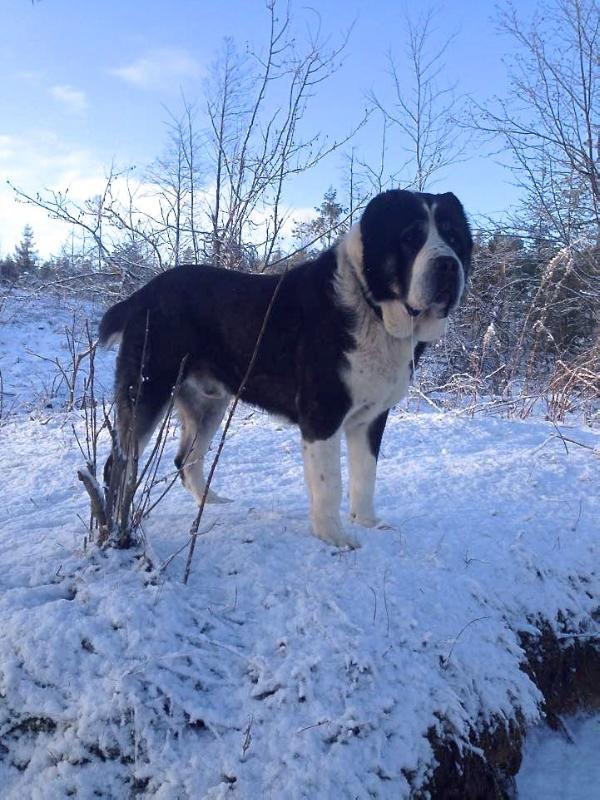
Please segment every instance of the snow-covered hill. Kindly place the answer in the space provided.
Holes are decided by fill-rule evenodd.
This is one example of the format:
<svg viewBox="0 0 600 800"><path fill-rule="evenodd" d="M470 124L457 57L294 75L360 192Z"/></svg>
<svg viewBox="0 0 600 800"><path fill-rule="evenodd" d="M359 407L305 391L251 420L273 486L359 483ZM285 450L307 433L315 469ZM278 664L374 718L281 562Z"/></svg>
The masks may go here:
<svg viewBox="0 0 600 800"><path fill-rule="evenodd" d="M152 570L140 553L84 550L88 504L75 474L82 461L70 426L82 426L81 415L33 406L36 373L14 375L15 339L40 347L40 316L46 327L42 345L50 352L62 325L58 316L38 307L35 315L13 315L0 334L0 368L17 411L0 426L0 781L3 798L128 797L137 794L162 798L401 798L428 784L435 766L432 742L450 736L467 749L474 730L515 720L538 721L542 696L521 665L525 657L519 632L536 633L536 620L545 620L567 644L573 633L599 632L592 616L599 608L600 435L586 428L556 429L550 422L395 412L384 439L378 484L379 512L393 530L360 532L361 550L342 553L310 536L296 431L247 408L241 410L225 447L214 486L235 502L207 508L189 585L182 586L184 552L162 570ZM152 564L162 564L186 543L195 508L189 494L176 485L143 526ZM110 354L100 362L100 380L110 385ZM167 461L174 455L175 440L169 443Z"/></svg>

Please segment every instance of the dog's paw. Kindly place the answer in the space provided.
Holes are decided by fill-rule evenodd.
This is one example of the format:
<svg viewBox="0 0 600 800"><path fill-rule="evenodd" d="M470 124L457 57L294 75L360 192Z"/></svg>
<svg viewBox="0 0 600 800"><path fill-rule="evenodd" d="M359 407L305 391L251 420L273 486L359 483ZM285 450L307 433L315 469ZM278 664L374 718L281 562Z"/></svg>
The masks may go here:
<svg viewBox="0 0 600 800"><path fill-rule="evenodd" d="M211 489L209 489L206 499L206 504L225 504L233 502L231 499L219 495ZM201 504L203 496L203 491L195 495L199 505Z"/></svg>
<svg viewBox="0 0 600 800"><path fill-rule="evenodd" d="M325 537L321 536L319 538L332 545L341 549L346 549L353 550L361 548L361 544L358 538L342 529L342 532L334 535Z"/></svg>
<svg viewBox="0 0 600 800"><path fill-rule="evenodd" d="M392 531L397 530L395 526L389 523L384 520L377 519L372 527L378 530L385 531Z"/></svg>
<svg viewBox="0 0 600 800"><path fill-rule="evenodd" d="M339 521L329 519L323 520L313 519L313 530L315 535L322 540L330 544L340 548L359 549L361 545L357 537L345 530Z"/></svg>
<svg viewBox="0 0 600 800"><path fill-rule="evenodd" d="M360 526L380 530L395 530L395 527L382 520L374 517L365 517L351 512L350 516L351 522Z"/></svg>
<svg viewBox="0 0 600 800"><path fill-rule="evenodd" d="M207 502L213 504L226 504L234 502L232 499L219 495L211 490L210 489L207 498Z"/></svg>

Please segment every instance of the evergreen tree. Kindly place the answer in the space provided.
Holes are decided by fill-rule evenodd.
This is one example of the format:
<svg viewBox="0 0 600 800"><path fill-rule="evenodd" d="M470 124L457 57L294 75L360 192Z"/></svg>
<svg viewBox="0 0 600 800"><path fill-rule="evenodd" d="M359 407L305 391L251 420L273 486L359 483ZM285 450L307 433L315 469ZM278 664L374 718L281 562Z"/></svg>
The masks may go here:
<svg viewBox="0 0 600 800"><path fill-rule="evenodd" d="M324 248L330 247L348 228L347 222L340 224L348 210L337 200L337 192L332 186L325 193L321 204L315 208L316 217L307 222L297 223L294 228L294 237L301 246L313 240L318 239L315 243ZM317 249L312 245L307 254L314 254Z"/></svg>
<svg viewBox="0 0 600 800"><path fill-rule="evenodd" d="M34 245L33 234L33 230L29 225L25 225L23 232L21 241L15 249L15 253L14 260L19 274L26 272L34 272L38 259L38 255Z"/></svg>

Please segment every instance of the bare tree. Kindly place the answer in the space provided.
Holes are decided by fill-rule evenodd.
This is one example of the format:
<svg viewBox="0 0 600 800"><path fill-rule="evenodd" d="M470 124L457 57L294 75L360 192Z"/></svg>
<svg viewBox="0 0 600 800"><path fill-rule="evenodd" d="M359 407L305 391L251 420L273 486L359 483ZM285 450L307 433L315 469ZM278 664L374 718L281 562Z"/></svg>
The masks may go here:
<svg viewBox="0 0 600 800"><path fill-rule="evenodd" d="M600 230L600 103L600 6L597 0L552 0L526 24L510 1L500 15L500 28L518 45L518 52L509 66L510 90L507 97L478 110L478 129L500 139L514 160L518 182L525 191L524 214L539 225L548 237L562 245L570 245L582 237L597 241Z"/></svg>
<svg viewBox="0 0 600 800"><path fill-rule="evenodd" d="M111 166L101 193L83 202L77 201L70 196L68 188L63 191L52 190L31 194L9 182L18 201L30 204L45 210L50 217L68 224L71 230L75 229L89 242L88 253L93 257L85 260L93 275L113 279L116 291L127 291L163 268L163 254L165 250L165 226L153 215L138 209L142 189L139 183L132 183L129 170L118 171ZM126 252L138 254L144 251L144 258L129 259Z"/></svg>
<svg viewBox="0 0 600 800"><path fill-rule="evenodd" d="M174 267L179 266L183 242L183 227L187 197L190 187L187 180L185 157L185 145L182 121L171 116L168 126L168 143L166 153L155 161L148 171L148 177L150 181L156 188L156 197L160 211L160 217L169 245L170 254L168 260Z"/></svg>
<svg viewBox="0 0 600 800"><path fill-rule="evenodd" d="M146 178L151 185L150 195L157 202L159 219L168 246L163 245L165 261L172 266L177 266L183 261L199 263L201 256L203 234L199 212L198 195L201 191L203 173L201 168L202 158L200 135L197 130L195 105L182 96L182 110L179 116L168 110L167 133L167 144L164 154L153 163L147 171Z"/></svg>
<svg viewBox="0 0 600 800"><path fill-rule="evenodd" d="M358 179L359 184L369 187L372 194L377 194L398 184L399 180L399 172L390 173L387 169L388 145L388 131L391 125L390 121L385 113L380 108L381 129L379 134L380 138L380 146L379 155L376 163L359 158L355 159L360 171L356 171L353 164L353 170L354 174Z"/></svg>
<svg viewBox="0 0 600 800"><path fill-rule="evenodd" d="M200 139L196 129L196 108L183 97L183 136L185 145L183 149L189 190L189 227L194 263L200 263L200 247L199 232L197 228L197 196L200 186L200 180L202 176L200 160L198 153L200 149Z"/></svg>
<svg viewBox="0 0 600 800"><path fill-rule="evenodd" d="M348 227L352 226L355 220L355 216L361 201L361 197L365 195L364 183L357 171L357 160L354 146L346 157L346 161L344 173L346 194L349 214L348 223Z"/></svg>
<svg viewBox="0 0 600 800"><path fill-rule="evenodd" d="M265 270L281 248L282 233L289 216L283 200L290 179L314 167L348 141L366 117L338 141L330 141L325 134L299 130L317 88L337 71L347 39L332 47L322 35L318 23L303 36L293 29L289 7L267 0L268 32L263 48L248 47L243 52L227 39L204 88L207 129L200 134L197 121L198 107L184 98L181 115L169 114L167 151L136 181L131 170L110 170L103 191L94 199L81 204L69 196L68 191L32 194L13 186L18 199L45 209L53 217L80 228L96 246L96 271L113 270L123 289L160 270L187 260L209 260L221 266ZM143 275L143 265L128 262L125 254L147 252L147 276Z"/></svg>
<svg viewBox="0 0 600 800"><path fill-rule="evenodd" d="M284 190L292 177L312 168L348 141L364 119L340 141L330 141L321 133L302 135L299 130L301 121L318 86L332 76L339 66L346 40L334 48L322 37L319 27L309 32L304 43L293 35L289 7L279 17L276 0L268 0L266 6L269 17L267 41L263 49L240 53L231 39L225 42L222 53L213 68L207 100L207 110L210 123L209 146L215 180L209 203L212 260L225 266L238 265L245 247L252 241L258 249L262 268L267 268L277 248L287 215L283 205Z"/></svg>
<svg viewBox="0 0 600 800"><path fill-rule="evenodd" d="M388 74L391 81L392 100L385 103L373 92L370 97L383 117L381 158L378 169L371 169L372 177L379 177L376 187L380 191L388 136L400 137L405 156L404 164L391 175L392 181L421 191L425 189L442 169L460 159L464 150L464 135L455 120L457 99L455 84L444 83L442 77L445 70L445 57L454 37L437 38L435 27L436 12L430 7L416 19L406 16L406 38L405 51L401 61L392 49L388 54Z"/></svg>

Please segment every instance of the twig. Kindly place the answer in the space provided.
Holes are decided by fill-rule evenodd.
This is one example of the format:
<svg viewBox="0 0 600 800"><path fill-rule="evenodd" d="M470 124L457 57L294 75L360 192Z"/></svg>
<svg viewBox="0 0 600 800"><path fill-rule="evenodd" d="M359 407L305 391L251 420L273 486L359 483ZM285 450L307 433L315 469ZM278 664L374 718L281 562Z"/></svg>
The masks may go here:
<svg viewBox="0 0 600 800"><path fill-rule="evenodd" d="M439 413L443 413L444 409L437 404L417 387L417 386L413 384L410 389L410 394L415 394L425 401L429 405L433 408Z"/></svg>
<svg viewBox="0 0 600 800"><path fill-rule="evenodd" d="M373 587L369 585L369 589L370 589L373 595L374 599L373 621L373 623L374 623L376 619L377 609L377 596L375 591Z"/></svg>
<svg viewBox="0 0 600 800"><path fill-rule="evenodd" d="M330 719L325 719L320 721L304 727L297 730L295 734L299 734L311 729L330 723Z"/></svg>
<svg viewBox="0 0 600 800"><path fill-rule="evenodd" d="M440 656L440 658L443 670L447 670L452 655L455 647L459 640L462 634L473 624L479 621L491 618L487 615L472 620L463 626L454 640L447 657Z"/></svg>
<svg viewBox="0 0 600 800"><path fill-rule="evenodd" d="M105 501L103 494L95 478L91 475L89 470L78 470L77 475L79 479L83 484L90 498L92 516L98 521L99 529L98 541L101 545L106 541L110 533Z"/></svg>
<svg viewBox="0 0 600 800"><path fill-rule="evenodd" d="M252 741L252 737L251 732L253 721L253 716L251 716L249 720L246 728L244 732L244 740L242 744L242 749L241 760L244 761L246 753L250 746Z"/></svg>
<svg viewBox="0 0 600 800"><path fill-rule="evenodd" d="M571 532L576 532L579 523L582 515L583 503L583 498L580 498L579 502L579 506L578 515L576 520L574 524L571 528Z"/></svg>
<svg viewBox="0 0 600 800"><path fill-rule="evenodd" d="M235 396L225 423L216 453L210 468L198 512L190 530L191 539L185 569L183 583L187 584L190 575L191 565L198 535L198 529L201 521L212 480L221 454L223 449L229 428L241 396L246 386L257 358L258 354L274 304L287 273L287 267L277 281L265 313L249 364Z"/></svg>
<svg viewBox="0 0 600 800"><path fill-rule="evenodd" d="M189 543L187 540L185 543L167 558L158 568L158 572L164 571L171 562L182 552L189 547ZM210 525L198 533L199 536L204 535L210 532L217 525L217 521L213 521Z"/></svg>
<svg viewBox="0 0 600 800"><path fill-rule="evenodd" d="M552 419L552 424L558 436L561 440L563 444L565 451L566 454L569 455L569 450L567 444L567 442L565 438L555 422Z"/></svg>
<svg viewBox="0 0 600 800"><path fill-rule="evenodd" d="M389 567L386 567L384 571L383 586L383 594L385 613L386 613L387 625L386 635L389 637L390 629L390 618L387 599L386 587L386 583L389 572Z"/></svg>

